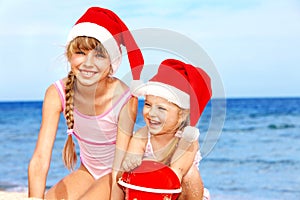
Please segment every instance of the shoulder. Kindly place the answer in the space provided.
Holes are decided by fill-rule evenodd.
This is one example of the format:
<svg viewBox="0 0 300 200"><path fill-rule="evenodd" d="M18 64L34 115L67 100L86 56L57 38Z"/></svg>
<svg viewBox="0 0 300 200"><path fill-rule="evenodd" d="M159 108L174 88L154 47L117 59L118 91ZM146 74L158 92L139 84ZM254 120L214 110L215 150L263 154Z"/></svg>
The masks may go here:
<svg viewBox="0 0 300 200"><path fill-rule="evenodd" d="M54 84L51 84L46 90L45 97L53 97L57 96L58 98L58 92Z"/></svg>
<svg viewBox="0 0 300 200"><path fill-rule="evenodd" d="M66 77L64 78L63 78L59 80L58 80L54 83L52 84L54 85L59 84L63 86L64 89L66 86L66 85L68 78Z"/></svg>
<svg viewBox="0 0 300 200"><path fill-rule="evenodd" d="M111 86L112 86L111 88L115 90L118 93L123 93L129 90L129 87L121 80L115 77L112 77L111 80Z"/></svg>
<svg viewBox="0 0 300 200"><path fill-rule="evenodd" d="M60 80L64 85L65 87L68 79L67 77L66 77Z"/></svg>
<svg viewBox="0 0 300 200"><path fill-rule="evenodd" d="M123 99L128 99L128 96L132 95L130 93L129 87L122 81L114 77L113 76L109 84L109 90L108 92L112 95L112 99L115 101L119 101L121 97Z"/></svg>
<svg viewBox="0 0 300 200"><path fill-rule="evenodd" d="M58 91L53 83L47 89L45 93L43 105L44 103L44 106L51 107L51 109L60 110L62 110L62 105Z"/></svg>
<svg viewBox="0 0 300 200"><path fill-rule="evenodd" d="M64 90L67 81L67 77L63 78L50 85L46 90L44 98L44 102L43 104L48 107L50 107L53 109L59 110L62 111L62 102L61 97L62 99L60 92L55 83L60 82L63 90ZM62 92L64 91L60 91Z"/></svg>
<svg viewBox="0 0 300 200"><path fill-rule="evenodd" d="M145 126L137 130L135 134L134 135L135 138L146 139L148 139L148 130L147 126Z"/></svg>
<svg viewBox="0 0 300 200"><path fill-rule="evenodd" d="M137 130L136 133L134 133L132 138L131 139L130 146L133 147L135 148L133 149L144 149L144 151L148 141L148 130L146 126L144 127L143 127Z"/></svg>

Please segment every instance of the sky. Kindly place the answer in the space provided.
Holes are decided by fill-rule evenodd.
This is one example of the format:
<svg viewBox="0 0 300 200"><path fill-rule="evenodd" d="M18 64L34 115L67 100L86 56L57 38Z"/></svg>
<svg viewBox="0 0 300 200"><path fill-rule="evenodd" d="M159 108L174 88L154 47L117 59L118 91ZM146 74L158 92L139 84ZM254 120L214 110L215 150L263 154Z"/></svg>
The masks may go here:
<svg viewBox="0 0 300 200"><path fill-rule="evenodd" d="M64 47L68 33L78 18L91 6L98 6L110 9L117 13L132 31L144 54L146 66L157 66L162 59L170 57L178 58L202 68L208 72L212 79L214 97L223 96L227 98L270 97L300 97L300 0L294 0L162 0L102 0L86 1L46 0L42 1L34 0L0 0L0 101L42 100L47 87L57 80L66 76L68 69L68 64L64 56ZM116 76L123 80L131 73L124 55L123 62Z"/></svg>

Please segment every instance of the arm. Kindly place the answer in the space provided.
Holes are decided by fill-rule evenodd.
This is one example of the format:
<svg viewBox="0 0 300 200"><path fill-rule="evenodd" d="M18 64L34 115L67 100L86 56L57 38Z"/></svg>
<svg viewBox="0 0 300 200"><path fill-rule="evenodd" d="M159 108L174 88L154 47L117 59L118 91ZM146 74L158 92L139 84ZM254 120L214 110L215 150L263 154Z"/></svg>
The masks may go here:
<svg viewBox="0 0 300 200"><path fill-rule="evenodd" d="M146 126L137 131L137 133L131 138L126 154L122 163L122 165L121 169L125 171L130 171L137 167L141 164L145 150L146 145L148 140L148 130Z"/></svg>
<svg viewBox="0 0 300 200"><path fill-rule="evenodd" d="M46 184L46 179L48 172L51 158L52 150L56 135L60 114L62 107L58 92L56 90L55 86L51 85L47 90L45 96L43 104L42 113L42 120L39 134L34 152L29 164L28 169L28 197L34 197L43 198Z"/></svg>
<svg viewBox="0 0 300 200"><path fill-rule="evenodd" d="M116 142L116 147L114 160L113 167L113 180L114 182L118 171L120 170L121 164L127 150L130 139L132 135L134 126L136 119L138 103L138 99L136 97L132 97L124 106L121 111L119 116L118 125L118 130Z"/></svg>
<svg viewBox="0 0 300 200"><path fill-rule="evenodd" d="M114 200L124 200L124 197L123 192L117 183L117 180L120 170L122 162L128 147L129 142L133 132L134 124L136 120L137 111L138 107L138 100L136 97L132 97L124 106L121 111L119 115L118 126L118 130L116 142L116 147L113 166L112 179L112 188L111 199Z"/></svg>
<svg viewBox="0 0 300 200"><path fill-rule="evenodd" d="M194 161L195 156L199 148L198 140L199 134L199 130L196 128L189 126L185 128L183 132L182 137L179 141L177 148L175 151L171 161L170 167L177 175L180 181L181 181L183 176L188 172Z"/></svg>
<svg viewBox="0 0 300 200"><path fill-rule="evenodd" d="M141 162L144 152L144 146L146 145L147 139L145 143L142 139L137 137L139 135L139 131L136 132L133 137L131 137L128 147L127 152L124 152L124 156L125 156L124 160L121 165L119 170L115 170L115 180L113 181L112 192L111 200L124 200L124 195L123 190L119 186L117 182L117 180L121 177L124 170L127 171L134 168L134 166L138 166Z"/></svg>

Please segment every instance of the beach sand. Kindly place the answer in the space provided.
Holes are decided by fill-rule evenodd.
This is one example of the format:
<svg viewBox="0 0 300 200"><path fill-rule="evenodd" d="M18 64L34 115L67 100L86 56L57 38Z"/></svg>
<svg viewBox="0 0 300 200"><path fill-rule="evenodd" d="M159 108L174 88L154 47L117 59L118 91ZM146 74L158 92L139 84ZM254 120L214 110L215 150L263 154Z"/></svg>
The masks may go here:
<svg viewBox="0 0 300 200"><path fill-rule="evenodd" d="M37 200L37 198L27 198L27 193L25 192L14 192L0 191L0 200L22 200L26 199Z"/></svg>

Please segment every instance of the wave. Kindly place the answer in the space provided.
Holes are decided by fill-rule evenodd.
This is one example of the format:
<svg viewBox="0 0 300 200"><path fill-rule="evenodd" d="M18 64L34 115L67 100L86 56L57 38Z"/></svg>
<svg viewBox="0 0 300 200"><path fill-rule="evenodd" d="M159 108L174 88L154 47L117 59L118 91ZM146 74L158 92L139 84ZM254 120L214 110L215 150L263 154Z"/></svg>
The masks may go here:
<svg viewBox="0 0 300 200"><path fill-rule="evenodd" d="M206 162L211 162L226 163L243 164L262 164L273 165L277 164L292 165L298 165L300 164L298 161L287 159L277 160L273 160L255 159L250 159L240 160L236 159L220 158L206 158Z"/></svg>
<svg viewBox="0 0 300 200"><path fill-rule="evenodd" d="M18 192L27 192L28 190L27 186L11 182L9 182L1 181L0 184L0 191Z"/></svg>
<svg viewBox="0 0 300 200"><path fill-rule="evenodd" d="M250 127L236 128L229 128L225 127L221 130L224 132L230 132L234 133L249 132L254 131L260 129L260 127L248 126Z"/></svg>
<svg viewBox="0 0 300 200"><path fill-rule="evenodd" d="M298 126L294 124L273 124L274 123L267 125L267 126L263 124L249 125L246 126L240 125L240 127L237 127L237 125L231 127L227 127L229 126L223 128L222 131L225 132L237 133L254 132L260 130L266 129L271 130L280 130L289 129L298 128Z"/></svg>
<svg viewBox="0 0 300 200"><path fill-rule="evenodd" d="M296 125L292 124L270 124L269 123L268 128L273 130L282 129L296 128Z"/></svg>

